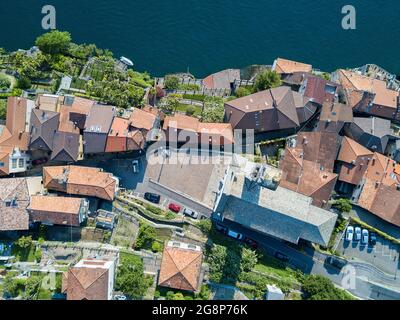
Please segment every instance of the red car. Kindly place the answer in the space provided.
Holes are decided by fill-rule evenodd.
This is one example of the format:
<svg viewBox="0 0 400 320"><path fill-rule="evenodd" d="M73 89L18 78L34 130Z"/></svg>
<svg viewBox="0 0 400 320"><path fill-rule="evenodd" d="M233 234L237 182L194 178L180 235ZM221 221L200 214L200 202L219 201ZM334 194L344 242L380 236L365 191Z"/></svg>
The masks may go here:
<svg viewBox="0 0 400 320"><path fill-rule="evenodd" d="M245 237L244 241L247 245L253 249L257 249L258 247L258 242L250 238L246 237Z"/></svg>
<svg viewBox="0 0 400 320"><path fill-rule="evenodd" d="M178 205L173 203L170 203L168 207L169 209L170 210L176 213L179 213L181 210L181 206Z"/></svg>
<svg viewBox="0 0 400 320"><path fill-rule="evenodd" d="M46 163L48 160L48 158L42 158L34 160L32 162L33 165L38 165Z"/></svg>

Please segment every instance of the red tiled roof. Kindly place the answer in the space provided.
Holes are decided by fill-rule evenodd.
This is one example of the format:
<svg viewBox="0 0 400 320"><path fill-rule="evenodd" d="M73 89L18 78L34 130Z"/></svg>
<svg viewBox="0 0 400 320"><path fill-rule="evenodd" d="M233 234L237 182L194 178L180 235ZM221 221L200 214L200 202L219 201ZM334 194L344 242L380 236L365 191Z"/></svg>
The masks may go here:
<svg viewBox="0 0 400 320"><path fill-rule="evenodd" d="M159 279L159 285L161 286L190 291L196 291L199 286L199 282L202 260L202 252L193 250L174 247L170 246L166 246L163 253Z"/></svg>

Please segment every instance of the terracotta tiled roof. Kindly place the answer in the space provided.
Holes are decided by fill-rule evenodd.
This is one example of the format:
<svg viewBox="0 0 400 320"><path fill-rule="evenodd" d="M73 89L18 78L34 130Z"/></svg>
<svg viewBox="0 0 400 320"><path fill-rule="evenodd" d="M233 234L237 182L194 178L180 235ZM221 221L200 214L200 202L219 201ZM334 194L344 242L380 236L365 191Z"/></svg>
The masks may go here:
<svg viewBox="0 0 400 320"><path fill-rule="evenodd" d="M340 137L337 133L331 132L300 132L297 137L296 149L302 150L304 160L315 162L320 164L322 170L333 172L334 163L336 159L339 150L340 142Z"/></svg>
<svg viewBox="0 0 400 320"><path fill-rule="evenodd" d="M159 285L161 286L190 291L196 291L199 287L199 280L201 271L202 257L202 252L200 251L175 247L171 246L166 246L164 250L161 265L159 280Z"/></svg>
<svg viewBox="0 0 400 320"><path fill-rule="evenodd" d="M280 167L282 170L282 177L280 182L280 186L313 198L313 205L320 207L324 207L327 205L336 182L337 175L331 172L325 170L321 170L321 165L318 163L306 160L301 157L299 151L291 148L286 148L284 159L280 163Z"/></svg>
<svg viewBox="0 0 400 320"><path fill-rule="evenodd" d="M27 183L25 178L9 178L5 179L0 179L0 231L29 230L29 216L26 209L29 204L29 193Z"/></svg>
<svg viewBox="0 0 400 320"><path fill-rule="evenodd" d="M275 68L274 70L278 73L282 73L287 74L297 72L311 72L312 70L312 65L307 64L290 60L279 58L274 63Z"/></svg>
<svg viewBox="0 0 400 320"><path fill-rule="evenodd" d="M140 129L151 130L153 127L157 117L154 113L155 112L149 112L135 107L130 117L131 126L135 128Z"/></svg>
<svg viewBox="0 0 400 320"><path fill-rule="evenodd" d="M339 180L345 182L356 185L361 181L373 156L373 153L356 142L348 137L343 137L342 143L340 151L338 157L338 161L344 162L341 167L340 171Z"/></svg>
<svg viewBox="0 0 400 320"><path fill-rule="evenodd" d="M164 121L163 130L167 131L168 130L173 129L182 130L190 132L197 133L200 135L199 140L203 142L207 141L213 144L218 144L222 145L225 143L232 143L234 139L232 127L230 123L202 123L196 118L176 113L174 116L167 116Z"/></svg>
<svg viewBox="0 0 400 320"><path fill-rule="evenodd" d="M396 91L388 89L385 81L367 77L356 73L351 71L340 69L342 70L338 70L339 79L344 89L352 91L353 90L370 92L375 94L374 104L380 105L396 109L398 101L399 93ZM356 101L358 98L353 99ZM357 94L359 98L360 94Z"/></svg>
<svg viewBox="0 0 400 320"><path fill-rule="evenodd" d="M113 123L109 132L106 145L105 152L120 152L138 150L143 149L145 144L145 138L142 132L138 129L132 130L131 124L130 120L118 117L114 117Z"/></svg>
<svg viewBox="0 0 400 320"><path fill-rule="evenodd" d="M58 225L62 225L79 226L79 215L82 202L82 198L63 197L49 196L37 195L33 195L28 209L30 216L31 221L40 221L43 223L50 223Z"/></svg>
<svg viewBox="0 0 400 320"><path fill-rule="evenodd" d="M67 294L67 300L109 300L109 287L110 275L109 268L105 267L106 260L101 264L102 261L93 261L101 263L91 265L87 259L79 263L78 266L71 268L67 272L63 274L62 291Z"/></svg>
<svg viewBox="0 0 400 320"><path fill-rule="evenodd" d="M111 201L113 200L117 186L115 180L110 173L102 172L101 169L97 168L78 166L58 166L54 167L45 167L43 170L43 180L45 188L61 191L71 194L97 197L103 199Z"/></svg>
<svg viewBox="0 0 400 320"><path fill-rule="evenodd" d="M61 106L60 109L60 117L58 131L79 134L79 128L75 126L73 122L70 119L70 117L71 107L65 106Z"/></svg>

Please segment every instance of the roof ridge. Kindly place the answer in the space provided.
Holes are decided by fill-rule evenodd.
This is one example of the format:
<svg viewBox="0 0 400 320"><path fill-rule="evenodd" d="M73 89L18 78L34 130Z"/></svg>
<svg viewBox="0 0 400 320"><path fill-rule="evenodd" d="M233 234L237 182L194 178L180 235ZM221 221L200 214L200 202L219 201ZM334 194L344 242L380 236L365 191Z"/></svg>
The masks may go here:
<svg viewBox="0 0 400 320"><path fill-rule="evenodd" d="M85 288L79 279L78 279L72 270L76 269L74 267L71 271L71 272L74 276L82 288L86 290L90 288L95 282L107 272L108 272L108 269L98 268L93 268L97 270L102 270L103 272L87 286Z"/></svg>

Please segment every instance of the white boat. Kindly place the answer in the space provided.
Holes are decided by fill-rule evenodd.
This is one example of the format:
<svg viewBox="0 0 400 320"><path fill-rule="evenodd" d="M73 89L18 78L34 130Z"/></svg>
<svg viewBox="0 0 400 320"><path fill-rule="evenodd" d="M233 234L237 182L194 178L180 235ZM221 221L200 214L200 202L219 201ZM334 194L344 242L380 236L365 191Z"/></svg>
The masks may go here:
<svg viewBox="0 0 400 320"><path fill-rule="evenodd" d="M120 61L129 66L133 66L134 65L132 61L129 59L123 56L120 58Z"/></svg>

